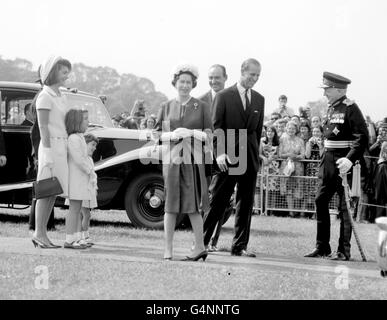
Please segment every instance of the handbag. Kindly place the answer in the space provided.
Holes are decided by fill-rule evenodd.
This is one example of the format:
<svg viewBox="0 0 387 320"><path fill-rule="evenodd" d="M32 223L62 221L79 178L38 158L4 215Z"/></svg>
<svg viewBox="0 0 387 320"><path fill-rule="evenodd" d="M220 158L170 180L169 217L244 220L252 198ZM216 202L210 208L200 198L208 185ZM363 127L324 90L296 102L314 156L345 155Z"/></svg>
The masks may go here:
<svg viewBox="0 0 387 320"><path fill-rule="evenodd" d="M295 169L294 163L292 159L288 158L287 161L287 162L283 170L283 174L286 176L290 176L294 173Z"/></svg>
<svg viewBox="0 0 387 320"><path fill-rule="evenodd" d="M51 172L52 176L49 178L36 181L33 184L34 195L35 199L39 199L54 196L56 196L63 193L63 190L57 177L53 176L52 170L51 168Z"/></svg>

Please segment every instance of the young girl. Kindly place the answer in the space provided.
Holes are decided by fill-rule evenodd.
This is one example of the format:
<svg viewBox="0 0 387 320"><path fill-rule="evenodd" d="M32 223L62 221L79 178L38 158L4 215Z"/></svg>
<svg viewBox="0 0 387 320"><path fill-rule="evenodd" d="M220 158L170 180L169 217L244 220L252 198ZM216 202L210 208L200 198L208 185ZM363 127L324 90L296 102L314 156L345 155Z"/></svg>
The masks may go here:
<svg viewBox="0 0 387 320"><path fill-rule="evenodd" d="M312 177L317 177L319 169L319 162L316 162L316 160L320 160L324 151L323 132L322 126L318 126L313 128L312 132L312 136L306 144L305 158L309 159L314 161L312 162L308 162L306 165L306 175ZM314 201L317 191L318 187L318 179L307 179L306 201L307 211L315 211ZM309 213L310 218L313 214Z"/></svg>
<svg viewBox="0 0 387 320"><path fill-rule="evenodd" d="M306 146L307 141L308 142L311 137L310 127L308 121L301 121L300 127L300 131L299 135L303 140Z"/></svg>
<svg viewBox="0 0 387 320"><path fill-rule="evenodd" d="M81 214L82 212L82 220L81 224L82 238L88 245L94 245L90 238L88 229L90 224L90 209L97 208L97 197L96 199L97 191L97 176L94 170L94 165L92 157L93 154L99 141L97 137L90 133L84 134L84 136L87 147L88 160L93 169L93 170L89 177L88 189L90 193L91 199L89 200L83 200L82 205Z"/></svg>
<svg viewBox="0 0 387 320"><path fill-rule="evenodd" d="M323 135L323 128L320 126L313 128L312 133L312 137L307 141L306 146L305 156L307 159L316 160L320 160L324 150ZM317 176L318 171L319 163L314 162L312 163L308 163L306 169L307 173L306 171L307 176Z"/></svg>
<svg viewBox="0 0 387 320"><path fill-rule="evenodd" d="M81 208L83 200L91 200L92 198L88 188L91 177L94 173L93 167L88 158L86 142L83 135L88 126L88 114L86 110L72 109L67 112L65 119L65 123L68 136L68 154L69 176L69 201L70 205L68 214L66 217L66 240L64 244L64 248L79 249L84 249L90 246L86 242L81 239Z"/></svg>
<svg viewBox="0 0 387 320"><path fill-rule="evenodd" d="M277 131L274 125L267 126L267 127L265 136L261 140L259 155L263 162L262 169L262 174L271 176L268 180L268 184L266 187L268 191L268 205L273 206L274 199L279 197L279 192L280 188L279 184L280 182L279 178L272 176L280 174L279 167L279 161L276 160L278 157L279 137L278 136ZM270 215L271 211L266 214ZM254 200L258 202L258 199Z"/></svg>

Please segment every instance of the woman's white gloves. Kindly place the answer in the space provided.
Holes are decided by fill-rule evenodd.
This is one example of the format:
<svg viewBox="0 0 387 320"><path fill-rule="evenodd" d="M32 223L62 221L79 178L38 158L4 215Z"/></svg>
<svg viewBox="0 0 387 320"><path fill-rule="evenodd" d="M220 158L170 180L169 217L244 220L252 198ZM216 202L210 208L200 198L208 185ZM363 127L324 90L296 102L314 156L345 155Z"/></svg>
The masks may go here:
<svg viewBox="0 0 387 320"><path fill-rule="evenodd" d="M185 128L178 128L171 132L164 132L162 135L162 141L176 141L180 139L184 139L186 138L193 137L198 140L203 141L207 139L207 135L204 131L198 130L193 130Z"/></svg>
<svg viewBox="0 0 387 320"><path fill-rule="evenodd" d="M93 189L96 190L98 189L97 184L97 175L93 170L90 175L90 183Z"/></svg>
<svg viewBox="0 0 387 320"><path fill-rule="evenodd" d="M43 152L41 154L42 159L41 160L42 166L44 167L46 166L50 168L53 168L54 162L51 148L43 147L42 146L42 150Z"/></svg>

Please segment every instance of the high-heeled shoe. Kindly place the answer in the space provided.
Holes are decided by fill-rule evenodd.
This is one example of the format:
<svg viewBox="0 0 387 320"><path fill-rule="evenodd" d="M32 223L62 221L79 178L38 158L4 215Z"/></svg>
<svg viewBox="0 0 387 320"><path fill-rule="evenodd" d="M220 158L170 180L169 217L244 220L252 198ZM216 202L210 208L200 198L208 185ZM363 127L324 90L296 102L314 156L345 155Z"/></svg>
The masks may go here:
<svg viewBox="0 0 387 320"><path fill-rule="evenodd" d="M31 239L32 242L35 248L38 247L43 249L47 249L54 248L49 244L47 244L40 240L34 237L34 238Z"/></svg>
<svg viewBox="0 0 387 320"><path fill-rule="evenodd" d="M183 261L197 261L201 259L204 261L206 260L208 253L208 252L209 251L205 250L201 252L197 255L193 257L186 256L186 257L181 260Z"/></svg>
<svg viewBox="0 0 387 320"><path fill-rule="evenodd" d="M51 248L56 249L57 248L61 248L61 246L53 244L50 240L49 243L51 247Z"/></svg>

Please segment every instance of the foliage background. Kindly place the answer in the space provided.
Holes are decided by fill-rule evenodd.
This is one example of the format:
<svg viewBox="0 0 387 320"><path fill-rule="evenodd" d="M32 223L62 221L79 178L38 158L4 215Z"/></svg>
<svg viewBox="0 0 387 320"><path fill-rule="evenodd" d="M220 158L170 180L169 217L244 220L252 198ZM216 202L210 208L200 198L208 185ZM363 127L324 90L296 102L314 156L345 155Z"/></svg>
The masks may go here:
<svg viewBox="0 0 387 320"><path fill-rule="evenodd" d="M74 63L71 75L68 81L68 86L77 88L98 95L106 95L107 99L106 106L111 116L124 112L131 112L136 100L144 100L144 105L148 114L156 114L159 108L161 103L167 100L167 96L164 94L155 90L154 84L151 80L128 73L124 74L119 74L115 69L108 67L91 67L81 63ZM4 59L0 56L0 80L5 81L14 81L33 82L38 79L37 70L34 70L32 62L21 58L15 58L14 60Z"/></svg>

